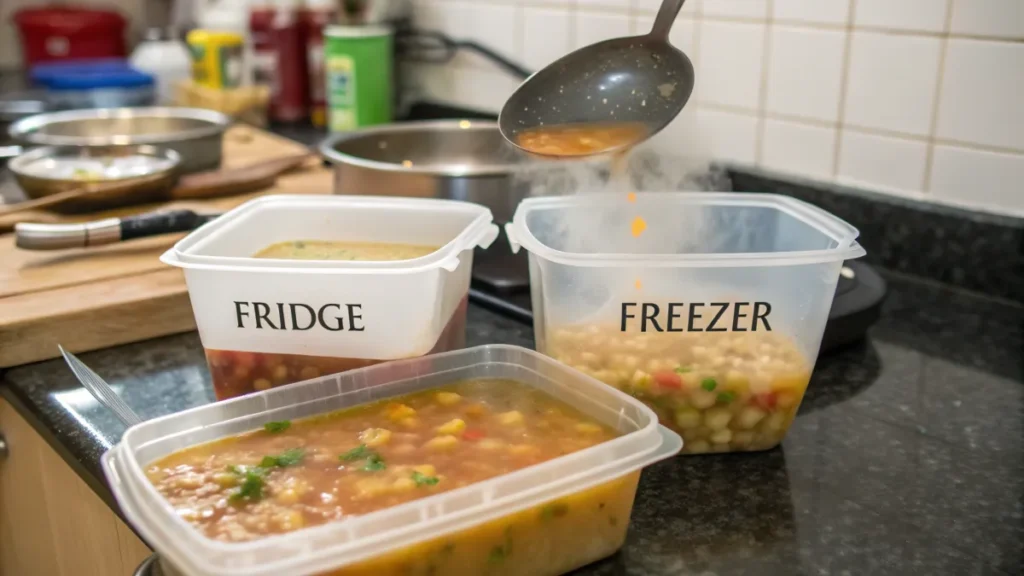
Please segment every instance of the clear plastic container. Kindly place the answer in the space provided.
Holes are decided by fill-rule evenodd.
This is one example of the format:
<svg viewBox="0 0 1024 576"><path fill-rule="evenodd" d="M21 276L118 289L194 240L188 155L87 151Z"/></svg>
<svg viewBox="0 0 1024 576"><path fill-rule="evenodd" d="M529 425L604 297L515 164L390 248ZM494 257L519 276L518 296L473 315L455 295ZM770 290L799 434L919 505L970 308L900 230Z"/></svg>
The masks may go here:
<svg viewBox="0 0 1024 576"><path fill-rule="evenodd" d="M113 493L127 519L159 554L169 573L193 576L374 575L429 573L415 570L426 559L449 553L438 574L557 575L614 553L624 541L641 468L676 453L682 444L679 436L658 425L655 414L639 402L538 353L514 346L492 345L376 366L202 407L144 422L129 429L118 444L103 456L102 464ZM150 483L144 473L143 465L183 448L261 428L267 422L306 417L423 390L470 378L509 378L541 390L621 432L618 438L502 476L360 516L243 543L228 543L211 540L180 518ZM487 553L508 538L510 528L517 528L516 560L494 565ZM586 514L569 515L558 522L539 522L545 506L569 501L572 510L586 510Z"/></svg>
<svg viewBox="0 0 1024 576"><path fill-rule="evenodd" d="M781 442L803 398L816 357L843 261L864 255L855 228L828 213L801 201L774 194L688 193L600 194L523 200L506 230L514 252L524 246L529 252L535 334L538 350L647 402L667 426L679 432L687 442L684 453L722 452L769 449Z"/></svg>
<svg viewBox="0 0 1024 576"><path fill-rule="evenodd" d="M267 196L245 203L189 235L161 256L163 262L183 268L198 329L209 362L216 395L221 399L385 361L462 348L473 248L490 246L498 232L488 208L464 202L428 199L331 196ZM251 255L274 243L299 240L334 240L401 243L440 246L434 253L410 261L369 262L257 259Z"/></svg>

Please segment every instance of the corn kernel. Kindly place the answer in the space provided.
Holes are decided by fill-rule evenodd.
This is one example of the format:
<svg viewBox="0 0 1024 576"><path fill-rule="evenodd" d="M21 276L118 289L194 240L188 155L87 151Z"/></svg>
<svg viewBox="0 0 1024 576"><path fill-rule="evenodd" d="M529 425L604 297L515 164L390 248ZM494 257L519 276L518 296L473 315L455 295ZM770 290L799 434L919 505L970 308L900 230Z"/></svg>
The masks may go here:
<svg viewBox="0 0 1024 576"><path fill-rule="evenodd" d="M498 415L498 421L503 425L509 426L516 425L522 425L524 422L524 418L521 412L517 411L510 411Z"/></svg>
<svg viewBox="0 0 1024 576"><path fill-rule="evenodd" d="M290 510L281 513L281 515L277 517L277 522L280 528L287 531L299 529L304 526L304 519L302 513L297 510Z"/></svg>
<svg viewBox="0 0 1024 576"><path fill-rule="evenodd" d="M268 380L264 378L259 378L261 379L256 379L253 383L253 388L257 391L261 391L270 389L272 387L272 383Z"/></svg>
<svg viewBox="0 0 1024 576"><path fill-rule="evenodd" d="M390 441L392 434L390 430L379 428L368 428L360 433L359 437L360 441L370 447L376 447L386 444Z"/></svg>
<svg viewBox="0 0 1024 576"><path fill-rule="evenodd" d="M408 417L400 420L399 423L402 426L408 429L414 429L418 427L420 423L419 419L414 417Z"/></svg>
<svg viewBox="0 0 1024 576"><path fill-rule="evenodd" d="M436 470L435 466L428 464L423 465L418 465L413 467L412 469L417 472L426 476L433 476L436 474Z"/></svg>
<svg viewBox="0 0 1024 576"><path fill-rule="evenodd" d="M732 418L732 414L726 409L719 408L717 409L711 409L706 411L704 417L704 425L714 431L722 430L726 428Z"/></svg>
<svg viewBox="0 0 1024 576"><path fill-rule="evenodd" d="M690 396L690 402L692 406L700 410L703 410L712 407L717 401L717 393L698 388L700 389L693 390Z"/></svg>
<svg viewBox="0 0 1024 576"><path fill-rule="evenodd" d="M457 445L459 441L455 436L449 435L441 435L430 440L425 444L425 448L438 451L452 449Z"/></svg>
<svg viewBox="0 0 1024 576"><path fill-rule="evenodd" d="M288 375L288 370L287 366L283 365L276 366L273 370L272 376L274 380L278 382L282 382L286 379Z"/></svg>
<svg viewBox="0 0 1024 576"><path fill-rule="evenodd" d="M413 479L409 478L400 478L395 480L392 486L396 491L400 491L405 492L410 491L416 488L416 483Z"/></svg>
<svg viewBox="0 0 1024 576"><path fill-rule="evenodd" d="M737 418L737 424L739 428L747 430L753 429L766 415L766 412L754 406L747 406L741 410Z"/></svg>
<svg viewBox="0 0 1024 576"><path fill-rule="evenodd" d="M458 434L465 430L467 424L462 420L457 418L452 420L451 420L437 428L437 432L441 434L449 434L451 435Z"/></svg>
<svg viewBox="0 0 1024 576"><path fill-rule="evenodd" d="M675 411L675 421L678 427L683 430L693 429L699 426L701 421L701 415L699 411L691 408L683 408Z"/></svg>
<svg viewBox="0 0 1024 576"><path fill-rule="evenodd" d="M228 472L220 472L213 475L213 481L221 487L231 487L237 485L239 481L238 475Z"/></svg>
<svg viewBox="0 0 1024 576"><path fill-rule="evenodd" d="M435 396L436 401L440 404L446 406L450 406L456 404L461 400L461 396L457 393L449 392L441 391L443 392L438 392Z"/></svg>
<svg viewBox="0 0 1024 576"><path fill-rule="evenodd" d="M727 428L719 430L712 434L710 437L711 442L717 444L725 444L731 441L733 436L732 431Z"/></svg>
<svg viewBox="0 0 1024 576"><path fill-rule="evenodd" d="M416 412L414 409L407 405L403 404L395 404L393 403L388 405L385 409L388 418L394 421L399 421L409 417L415 416Z"/></svg>
<svg viewBox="0 0 1024 576"><path fill-rule="evenodd" d="M299 499L299 494L293 489L288 488L280 491L275 494L275 500L279 503L285 505L289 505L297 503Z"/></svg>
<svg viewBox="0 0 1024 576"><path fill-rule="evenodd" d="M494 451L502 448L503 444L501 441L489 438L485 438L475 443L480 449L488 451Z"/></svg>
<svg viewBox="0 0 1024 576"><path fill-rule="evenodd" d="M306 380L318 377L320 374L320 370L313 366L305 366L300 372L300 379Z"/></svg>
<svg viewBox="0 0 1024 576"><path fill-rule="evenodd" d="M485 406L480 404L472 404L467 406L465 410L465 414L470 417L480 417L486 414L487 410Z"/></svg>

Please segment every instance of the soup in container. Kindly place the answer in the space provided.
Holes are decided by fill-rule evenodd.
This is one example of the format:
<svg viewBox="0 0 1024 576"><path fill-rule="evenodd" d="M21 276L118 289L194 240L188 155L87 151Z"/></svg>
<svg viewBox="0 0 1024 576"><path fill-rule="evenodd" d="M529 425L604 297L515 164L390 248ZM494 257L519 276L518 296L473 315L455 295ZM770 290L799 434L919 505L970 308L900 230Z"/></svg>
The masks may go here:
<svg viewBox="0 0 1024 576"><path fill-rule="evenodd" d="M677 453L682 443L643 403L534 351L507 345L491 345L374 366L187 410L132 426L102 460L105 475L126 518L159 555L164 574L194 576L374 576L443 574L449 576L555 576L615 553L625 541L641 468Z"/></svg>
<svg viewBox="0 0 1024 576"><path fill-rule="evenodd" d="M398 198L288 195L263 197L241 205L185 237L163 255L161 261L183 269L201 341L204 346L218 400L386 361L463 348L469 283L474 248L490 246L498 232L488 209L475 204L446 200Z"/></svg>
<svg viewBox="0 0 1024 576"><path fill-rule="evenodd" d="M765 450L780 444L797 412L811 376L843 261L864 256L855 228L823 210L792 198L767 194L691 193L598 194L525 199L506 228L513 250L528 249L535 334L538 350L646 402L659 416L661 423L683 435L686 454Z"/></svg>

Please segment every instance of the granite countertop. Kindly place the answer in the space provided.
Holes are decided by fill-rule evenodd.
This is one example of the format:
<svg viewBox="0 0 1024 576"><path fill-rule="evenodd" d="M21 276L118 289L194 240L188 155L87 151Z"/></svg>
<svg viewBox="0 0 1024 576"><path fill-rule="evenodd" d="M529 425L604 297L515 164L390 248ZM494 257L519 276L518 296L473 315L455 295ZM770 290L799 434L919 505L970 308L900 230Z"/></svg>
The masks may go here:
<svg viewBox="0 0 1024 576"><path fill-rule="evenodd" d="M1024 307L954 290L932 283L887 274L891 290L880 321L871 329L868 341L820 358L800 413L781 448L762 453L677 457L648 468L643 474L627 543L618 555L579 570L579 574L677 575L790 574L1021 574L1024 565ZM0 392L17 406L105 499L111 498L99 472L98 458L121 434L125 427L82 388L61 361L49 361L7 370ZM109 381L135 410L147 419L213 401L203 352L195 332L83 354L80 358ZM471 305L467 333L469 345L497 342L531 346L532 328Z"/></svg>

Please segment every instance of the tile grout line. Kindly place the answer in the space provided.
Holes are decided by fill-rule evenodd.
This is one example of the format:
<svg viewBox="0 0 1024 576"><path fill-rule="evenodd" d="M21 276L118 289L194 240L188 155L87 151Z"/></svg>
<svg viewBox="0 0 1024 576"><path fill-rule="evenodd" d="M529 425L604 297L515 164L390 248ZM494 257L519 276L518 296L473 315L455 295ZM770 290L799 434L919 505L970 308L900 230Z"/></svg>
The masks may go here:
<svg viewBox="0 0 1024 576"><path fill-rule="evenodd" d="M754 165L763 167L764 155L764 143L767 120L767 97L770 62L772 55L772 39L774 16L774 0L767 0L765 27L761 58L761 74L758 97L757 122L755 146Z"/></svg>
<svg viewBox="0 0 1024 576"><path fill-rule="evenodd" d="M849 84L849 77L853 38L853 25L856 12L857 0L851 0L848 10L845 29L844 47L840 82L839 99L837 106L836 129L833 157L832 175L833 181L840 176L840 165L845 119L845 109Z"/></svg>
<svg viewBox="0 0 1024 576"><path fill-rule="evenodd" d="M944 26L947 33L940 41L940 47L937 77L932 100L932 107L929 128L929 137L926 152L922 182L922 192L927 193L931 192L932 182L931 173L933 167L940 107L942 99L942 86L944 81L949 40L948 33L951 28L953 5L953 0L947 0Z"/></svg>

